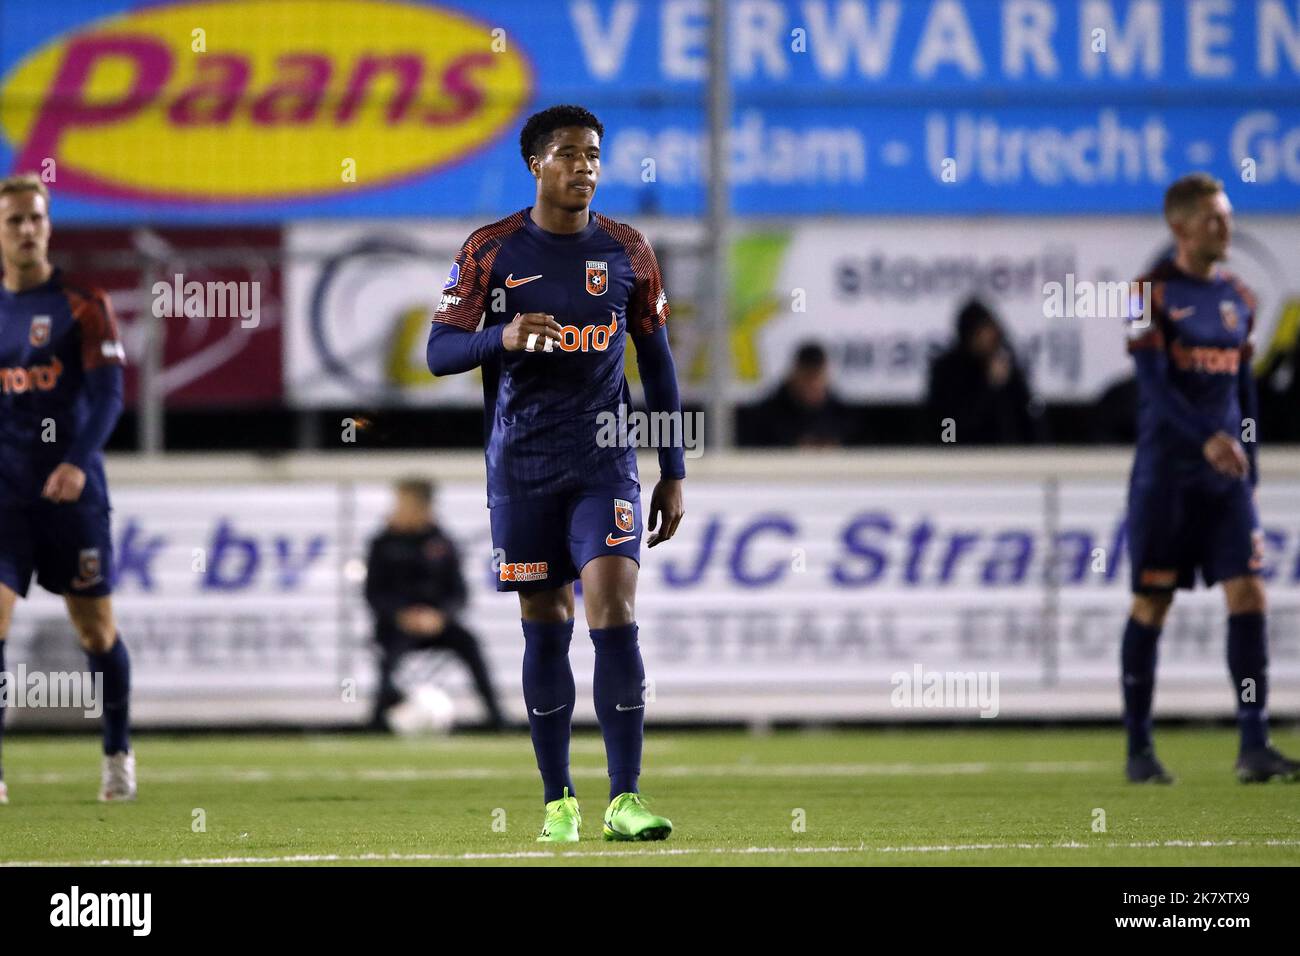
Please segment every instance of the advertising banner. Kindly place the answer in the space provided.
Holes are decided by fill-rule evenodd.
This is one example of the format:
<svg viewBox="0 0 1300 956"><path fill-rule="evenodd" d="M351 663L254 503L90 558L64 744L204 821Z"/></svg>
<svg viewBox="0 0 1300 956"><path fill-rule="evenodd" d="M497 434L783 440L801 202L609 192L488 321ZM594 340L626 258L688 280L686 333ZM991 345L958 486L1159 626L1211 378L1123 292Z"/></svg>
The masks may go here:
<svg viewBox="0 0 1300 956"><path fill-rule="evenodd" d="M56 4L10 3L0 7L0 170L38 170L58 192L68 217L87 222L500 214L526 204L534 188L519 151L518 132L530 110L575 101L595 111L607 126L599 207L608 214L701 215L706 205L707 0L289 0L174 2L66 0ZM733 102L729 161L735 211L743 215L914 212L1116 213L1150 208L1168 181L1190 168L1206 168L1227 181L1250 184L1238 201L1242 210L1300 210L1300 7L1288 0L745 0L727 4Z"/></svg>
<svg viewBox="0 0 1300 956"><path fill-rule="evenodd" d="M852 402L921 402L925 396L930 359L955 340L955 315L966 300L978 296L997 312L1037 395L1052 402L1089 402L1132 371L1123 336L1129 283L1170 251L1168 231L1155 212L1145 216L980 219L976 217L843 219L740 232L733 245L731 397L744 402L765 395L787 374L795 351L804 341L820 341L830 357L832 389ZM478 371L436 380L424 364L428 325L452 258L474 226L466 222L401 225L374 223L297 224L286 231L288 316L285 374L289 402L306 408L350 404L479 406L483 399ZM1257 294L1256 351L1262 360L1300 313L1300 284L1291 265L1300 249L1300 219L1244 215L1238 220L1228 266ZM668 332L686 400L702 401L711 380L709 330L701 320L702 266L690 251L700 238L651 219L640 223L660 259L672 312ZM625 366L631 381L638 379L634 360Z"/></svg>
<svg viewBox="0 0 1300 956"><path fill-rule="evenodd" d="M66 229L56 226L52 243L52 260L81 282L107 292L119 323L127 356L125 371L126 401L129 408L138 402L149 320L155 320L162 338L160 386L167 408L178 409L280 404L283 400L282 345L284 301L281 279L281 231L277 228L181 229L165 227Z"/></svg>
<svg viewBox="0 0 1300 956"><path fill-rule="evenodd" d="M897 719L981 716L976 711L915 708L896 696L901 681L972 674L997 691L991 716L1118 715L1118 647L1129 605L1122 480L1060 480L1058 487L1021 479L766 481L751 479L692 481L688 517L671 543L643 553L637 604L652 719ZM366 548L392 501L382 484L212 485L122 487L115 491L116 611L133 659L136 716L142 724L239 723L269 720L344 724L364 721L374 678L369 615L361 596ZM509 712L522 715L518 678L522 652L517 598L496 592L484 491L477 482L447 481L437 510L459 549L472 598L463 620L479 637ZM1273 713L1300 715L1300 484L1286 479L1261 486ZM1180 593L1162 637L1158 713L1228 715L1233 701L1224 658L1226 619L1220 593ZM58 598L37 591L17 608L7 661L33 668L76 666L81 660ZM594 719L589 696L593 662L580 600L572 656L580 720ZM462 720L478 715L464 675L453 663L436 672L456 698Z"/></svg>

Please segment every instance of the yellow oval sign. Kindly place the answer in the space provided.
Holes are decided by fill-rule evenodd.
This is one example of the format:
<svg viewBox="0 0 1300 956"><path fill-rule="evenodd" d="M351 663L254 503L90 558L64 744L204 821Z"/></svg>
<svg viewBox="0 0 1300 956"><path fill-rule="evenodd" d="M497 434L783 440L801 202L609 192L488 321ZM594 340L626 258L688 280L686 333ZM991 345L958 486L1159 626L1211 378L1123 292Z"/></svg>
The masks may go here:
<svg viewBox="0 0 1300 956"><path fill-rule="evenodd" d="M327 196L425 175L486 145L511 123L530 95L533 73L524 55L493 36L493 28L458 12L381 0L214 0L143 9L92 23L33 52L15 67L1 88L4 133L16 149L15 169L41 171L54 161L56 187L89 196L182 202L255 202Z"/></svg>

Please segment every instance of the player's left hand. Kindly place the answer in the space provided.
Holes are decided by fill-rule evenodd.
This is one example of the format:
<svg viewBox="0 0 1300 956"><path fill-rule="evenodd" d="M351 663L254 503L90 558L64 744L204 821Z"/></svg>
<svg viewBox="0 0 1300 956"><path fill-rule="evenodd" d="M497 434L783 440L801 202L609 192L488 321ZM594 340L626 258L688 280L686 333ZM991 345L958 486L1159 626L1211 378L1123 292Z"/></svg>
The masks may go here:
<svg viewBox="0 0 1300 956"><path fill-rule="evenodd" d="M684 514L682 483L680 479L661 478L657 483L652 494L647 528L652 530L646 546L650 548L673 537Z"/></svg>
<svg viewBox="0 0 1300 956"><path fill-rule="evenodd" d="M57 466L49 475L42 491L42 496L56 503L67 503L76 502L80 497L85 486L86 478L84 471L75 465L65 462Z"/></svg>

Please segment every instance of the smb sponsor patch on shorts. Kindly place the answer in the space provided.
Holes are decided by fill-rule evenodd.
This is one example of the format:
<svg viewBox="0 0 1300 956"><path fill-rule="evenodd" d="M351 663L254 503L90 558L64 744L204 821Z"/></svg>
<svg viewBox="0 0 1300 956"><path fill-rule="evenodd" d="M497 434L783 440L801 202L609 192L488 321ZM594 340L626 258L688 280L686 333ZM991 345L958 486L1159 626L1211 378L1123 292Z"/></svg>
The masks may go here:
<svg viewBox="0 0 1300 956"><path fill-rule="evenodd" d="M500 565L499 576L500 581L510 581L521 582L543 580L548 577L548 562L504 562Z"/></svg>

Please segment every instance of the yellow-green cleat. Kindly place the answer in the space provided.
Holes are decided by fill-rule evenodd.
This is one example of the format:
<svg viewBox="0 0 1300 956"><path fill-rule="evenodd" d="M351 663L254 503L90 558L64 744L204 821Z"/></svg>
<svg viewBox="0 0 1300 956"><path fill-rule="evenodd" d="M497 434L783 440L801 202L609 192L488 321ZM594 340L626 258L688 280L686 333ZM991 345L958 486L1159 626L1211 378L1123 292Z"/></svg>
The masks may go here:
<svg viewBox="0 0 1300 956"><path fill-rule="evenodd" d="M619 795L611 802L604 816L603 836L606 840L627 841L653 841L667 839L673 829L671 821L649 811L639 793L627 792Z"/></svg>
<svg viewBox="0 0 1300 956"><path fill-rule="evenodd" d="M575 797L569 795L569 790L565 786L562 798L546 803L545 814L543 829L536 842L578 842L581 819L578 802Z"/></svg>

